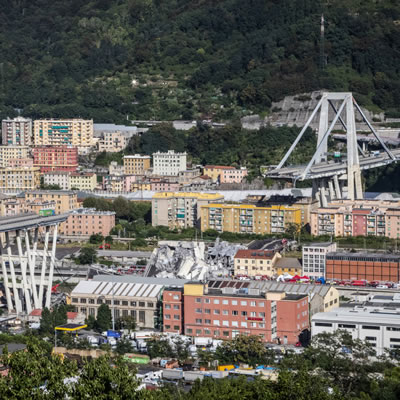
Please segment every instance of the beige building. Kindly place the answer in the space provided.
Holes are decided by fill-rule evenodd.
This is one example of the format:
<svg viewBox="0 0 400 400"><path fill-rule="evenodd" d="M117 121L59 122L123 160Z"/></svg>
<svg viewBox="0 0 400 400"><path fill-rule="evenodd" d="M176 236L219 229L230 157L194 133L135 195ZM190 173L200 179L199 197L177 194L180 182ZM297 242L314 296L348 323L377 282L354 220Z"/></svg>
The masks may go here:
<svg viewBox="0 0 400 400"><path fill-rule="evenodd" d="M274 275L274 267L276 262L280 257L279 253L270 251L262 250L253 250L241 249L243 250L238 250L234 258L234 276L245 275L250 277L259 276L265 276L270 277Z"/></svg>
<svg viewBox="0 0 400 400"><path fill-rule="evenodd" d="M356 200L351 203L347 201L338 201L328 205L328 207L321 207L311 212L311 234L316 235L349 236L384 236L395 239L400 239L400 201L376 200Z"/></svg>
<svg viewBox="0 0 400 400"><path fill-rule="evenodd" d="M27 146L21 146L12 145L8 146L0 146L0 168L4 168L9 167L10 163L14 162L14 160L19 159L28 159L30 156L30 148Z"/></svg>
<svg viewBox="0 0 400 400"><path fill-rule="evenodd" d="M124 156L123 162L124 164L124 173L127 175L143 175L150 167L150 160L151 160L150 156L135 154L136 155L132 155Z"/></svg>
<svg viewBox="0 0 400 400"><path fill-rule="evenodd" d="M40 169L35 167L20 167L18 168L0 168L0 190L34 190L40 186Z"/></svg>
<svg viewBox="0 0 400 400"><path fill-rule="evenodd" d="M213 182L219 182L224 171L233 171L236 169L232 166L228 166L210 165L206 165L203 170L203 174L211 178Z"/></svg>
<svg viewBox="0 0 400 400"><path fill-rule="evenodd" d="M284 233L287 228L290 224L301 224L301 213L300 209L293 207L275 206L267 207L257 207L254 205L216 204L209 204L201 206L201 230L204 231L211 229L221 232L248 233L266 234L277 233Z"/></svg>
<svg viewBox="0 0 400 400"><path fill-rule="evenodd" d="M30 146L33 144L32 137L32 121L33 120L21 117L17 117L13 119L8 119L2 120L2 145L9 146Z"/></svg>
<svg viewBox="0 0 400 400"><path fill-rule="evenodd" d="M50 171L42 174L43 180L45 185L57 185L59 186L61 190L69 190L71 189L70 180L70 173L66 171Z"/></svg>
<svg viewBox="0 0 400 400"><path fill-rule="evenodd" d="M173 228L181 228L194 227L199 224L200 214L200 208L208 204L223 201L224 197L219 194L214 194L182 192L161 192L154 195L152 199L152 225L157 226L161 225Z"/></svg>
<svg viewBox="0 0 400 400"><path fill-rule="evenodd" d="M39 199L44 202L46 201L49 202L54 201L56 202L55 213L58 214L62 214L78 208L77 198L77 194L73 192L69 191L45 190L37 190L24 193L26 201L35 201Z"/></svg>
<svg viewBox="0 0 400 400"><path fill-rule="evenodd" d="M97 143L99 153L104 151L108 152L119 152L123 150L128 146L129 138L120 131L111 132L103 132L102 136Z"/></svg>
<svg viewBox="0 0 400 400"><path fill-rule="evenodd" d="M71 236L78 235L87 235L100 234L104 236L108 236L111 230L115 225L115 212L107 211L98 211L93 208L81 208L73 211L62 225L63 234Z"/></svg>
<svg viewBox="0 0 400 400"><path fill-rule="evenodd" d="M80 148L87 148L93 146L94 143L93 138L93 120L73 119L57 120L59 119L44 119L42 120L35 120L33 132L35 146L50 145L56 146L67 145L72 145Z"/></svg>
<svg viewBox="0 0 400 400"><path fill-rule="evenodd" d="M92 173L85 173L81 174L77 173L71 173L69 177L70 179L70 188L72 189L85 190L91 191L95 190L95 189L97 185L97 178L96 174Z"/></svg>

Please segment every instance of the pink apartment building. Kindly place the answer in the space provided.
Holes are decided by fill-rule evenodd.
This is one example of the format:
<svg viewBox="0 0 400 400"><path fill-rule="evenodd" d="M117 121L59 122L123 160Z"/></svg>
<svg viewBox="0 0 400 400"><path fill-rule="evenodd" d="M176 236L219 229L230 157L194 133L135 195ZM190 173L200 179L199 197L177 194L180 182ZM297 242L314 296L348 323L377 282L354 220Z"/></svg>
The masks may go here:
<svg viewBox="0 0 400 400"><path fill-rule="evenodd" d="M248 174L247 168L241 168L239 169L223 169L221 174L220 177L220 183L241 183L243 180Z"/></svg>
<svg viewBox="0 0 400 400"><path fill-rule="evenodd" d="M100 234L104 236L109 235L111 230L115 225L115 212L107 211L98 211L92 208L84 208L72 211L65 223L62 224L62 231L64 235L74 236L75 235L87 235Z"/></svg>

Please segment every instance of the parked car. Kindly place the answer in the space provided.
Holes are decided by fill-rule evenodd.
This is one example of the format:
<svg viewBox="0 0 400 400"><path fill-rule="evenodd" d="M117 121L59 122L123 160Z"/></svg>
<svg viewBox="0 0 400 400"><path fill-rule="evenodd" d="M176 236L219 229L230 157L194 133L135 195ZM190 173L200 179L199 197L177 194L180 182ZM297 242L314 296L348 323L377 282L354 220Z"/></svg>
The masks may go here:
<svg viewBox="0 0 400 400"><path fill-rule="evenodd" d="M377 285L376 288L377 289L389 289L389 286L387 285L379 284L381 285Z"/></svg>

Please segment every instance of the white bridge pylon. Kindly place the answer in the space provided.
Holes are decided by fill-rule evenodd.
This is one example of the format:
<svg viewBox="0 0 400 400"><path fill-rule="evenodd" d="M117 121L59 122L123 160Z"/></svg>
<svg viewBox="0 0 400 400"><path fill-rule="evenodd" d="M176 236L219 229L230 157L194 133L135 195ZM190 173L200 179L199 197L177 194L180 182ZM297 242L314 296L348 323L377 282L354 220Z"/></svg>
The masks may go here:
<svg viewBox="0 0 400 400"><path fill-rule="evenodd" d="M387 164L397 160L396 156L390 151L366 117L350 92L338 92L334 93L324 92L320 100L297 137L277 167L272 171L268 172L267 176L278 178L285 175L282 168L319 111L319 123L317 135L317 146L314 155L304 168L293 168L286 174L291 176L294 181L309 179L313 179L313 196L319 200L321 206L326 206L328 196L331 200L343 198L343 186L347 186L347 198L353 200L363 198L360 162L360 154L365 160L369 159L357 143L356 120L356 110L386 153L388 159L383 162ZM347 158L344 172L342 168L333 167L328 164L328 138L337 123L340 123L346 132L347 141ZM329 114L329 108L334 112Z"/></svg>
<svg viewBox="0 0 400 400"><path fill-rule="evenodd" d="M62 215L45 217L34 214L22 214L11 217L0 218L0 256L4 288L8 311L19 314L24 313L28 314L34 309L41 309L45 306L49 308L51 304L51 291L54 272L57 237L59 223L64 222L69 215ZM39 233L44 235L43 241L44 249L38 249ZM40 270L40 278L35 276ZM17 279L17 267L20 272Z"/></svg>

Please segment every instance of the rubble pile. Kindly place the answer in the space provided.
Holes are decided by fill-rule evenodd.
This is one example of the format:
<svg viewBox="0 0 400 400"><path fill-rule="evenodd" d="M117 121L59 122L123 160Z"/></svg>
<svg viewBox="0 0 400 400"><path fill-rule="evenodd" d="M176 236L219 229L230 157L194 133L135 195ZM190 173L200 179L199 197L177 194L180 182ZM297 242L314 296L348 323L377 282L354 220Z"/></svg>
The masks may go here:
<svg viewBox="0 0 400 400"><path fill-rule="evenodd" d="M245 248L244 246L221 241L217 239L214 244L207 245L203 242L183 242L185 241L160 243L160 246L154 250L149 262L148 271L148 276L152 276L166 278L178 278L196 280L202 281L211 277L229 276L233 270L233 261L237 250Z"/></svg>

